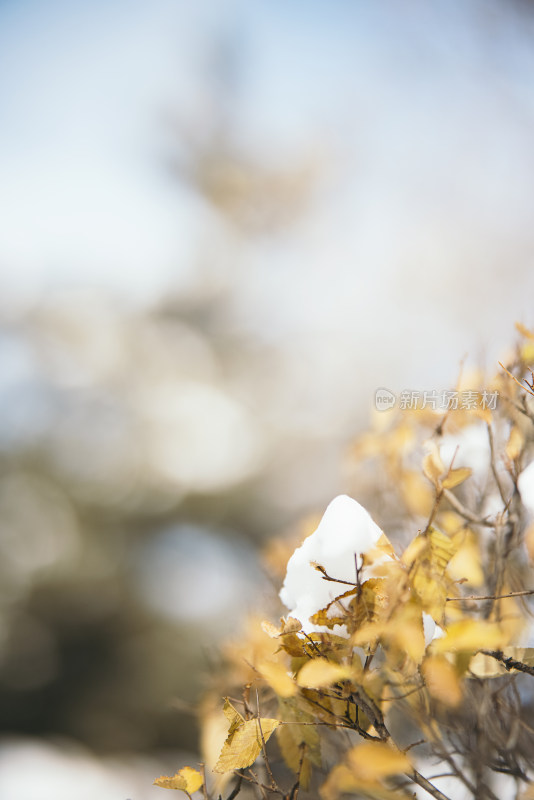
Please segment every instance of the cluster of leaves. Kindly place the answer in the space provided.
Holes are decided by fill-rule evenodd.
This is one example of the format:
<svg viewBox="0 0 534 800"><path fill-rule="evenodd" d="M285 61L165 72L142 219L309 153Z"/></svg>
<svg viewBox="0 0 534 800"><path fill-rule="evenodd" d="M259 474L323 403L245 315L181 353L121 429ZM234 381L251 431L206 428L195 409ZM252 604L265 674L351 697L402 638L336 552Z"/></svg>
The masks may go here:
<svg viewBox="0 0 534 800"><path fill-rule="evenodd" d="M404 411L390 417L387 428L365 436L358 445L358 456L394 481L400 500L397 511L405 526L420 518L420 528L399 557L384 536L374 551L366 554L353 582L341 581L317 564L324 580L340 583L338 596L310 620L319 631L305 634L300 620L252 621L240 641L227 648L220 679L227 692L222 715L213 697L207 699L203 710L205 766L199 771L186 767L171 778L159 778L155 784L192 794L202 790L205 800L242 795L264 798L320 797L330 800L345 796L391 800L428 796L447 800L446 780L460 787L452 795L476 798L534 798L534 729L528 724L534 697L534 649L520 646L531 629L530 596L534 594L534 575L530 563L534 553L534 529L518 489L518 478L534 455L534 416L527 365L534 360L534 334L522 327L522 344L491 388L500 393L497 410ZM464 432L473 425L485 427L489 454L486 474L443 460L440 452L445 436ZM438 626L433 639L425 632L425 619ZM359 580L363 569L370 578ZM428 442L422 458L422 441Z"/></svg>

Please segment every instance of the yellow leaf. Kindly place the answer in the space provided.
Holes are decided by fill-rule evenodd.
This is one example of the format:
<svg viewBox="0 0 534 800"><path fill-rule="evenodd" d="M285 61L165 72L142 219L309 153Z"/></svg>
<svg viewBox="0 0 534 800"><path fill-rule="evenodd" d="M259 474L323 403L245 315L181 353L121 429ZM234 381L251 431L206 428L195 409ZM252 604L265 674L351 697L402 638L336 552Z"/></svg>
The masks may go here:
<svg viewBox="0 0 534 800"><path fill-rule="evenodd" d="M386 633L387 633L391 626L391 623L383 622L373 622L362 625L352 636L350 640L353 646L362 647L370 647L375 645L376 641Z"/></svg>
<svg viewBox="0 0 534 800"><path fill-rule="evenodd" d="M403 561L409 563L413 591L425 611L437 621L441 620L443 616L447 593L447 582L445 578L445 572L448 564L458 546L450 537L432 527L424 534L420 534L408 547L403 556Z"/></svg>
<svg viewBox="0 0 534 800"><path fill-rule="evenodd" d="M399 486L402 498L407 508L411 513L426 517L430 514L434 500L432 489L418 471L410 470L404 470L400 476L400 482Z"/></svg>
<svg viewBox="0 0 534 800"><path fill-rule="evenodd" d="M480 550L476 536L471 530L465 529L457 533L453 538L454 544L460 543L457 551L453 556L448 565L448 572L450 576L454 581L458 581L462 580L475 587L481 586L484 581L484 573L482 567Z"/></svg>
<svg viewBox="0 0 534 800"><path fill-rule="evenodd" d="M350 633L358 629L366 623L374 621L379 618L381 613L387 605L388 599L386 588L386 580L379 578L371 578L363 584L350 602L349 607L351 614L348 627Z"/></svg>
<svg viewBox="0 0 534 800"><path fill-rule="evenodd" d="M261 675L278 696L286 698L292 696L298 691L294 681L282 664L272 661L262 661L256 666Z"/></svg>
<svg viewBox="0 0 534 800"><path fill-rule="evenodd" d="M243 717L234 707L230 702L228 698L225 698L225 702L223 708L223 712L230 724L228 735L232 735L245 721Z"/></svg>
<svg viewBox="0 0 534 800"><path fill-rule="evenodd" d="M424 536L418 535L408 544L401 557L401 561L409 568L416 564L421 555L427 550L428 544Z"/></svg>
<svg viewBox="0 0 534 800"><path fill-rule="evenodd" d="M276 735L282 756L290 769L295 773L300 772L300 783L303 788L308 788L312 764L321 766L320 737L318 727L312 723L317 721L314 715L304 710L294 699L280 701L280 715L287 724L281 724L276 730Z"/></svg>
<svg viewBox="0 0 534 800"><path fill-rule="evenodd" d="M268 620L263 620L261 623L261 627L264 632L271 638L278 638L281 632L273 623Z"/></svg>
<svg viewBox="0 0 534 800"><path fill-rule="evenodd" d="M254 718L243 723L229 735L223 746L218 762L213 771L222 773L251 766L262 750L263 742L267 742L273 732L280 724L280 720L266 718L258 719Z"/></svg>
<svg viewBox="0 0 534 800"><path fill-rule="evenodd" d="M424 457L423 464L423 471L426 477L433 483L437 485L439 479L444 472L445 468L441 459L438 448L434 446L431 452Z"/></svg>
<svg viewBox="0 0 534 800"><path fill-rule="evenodd" d="M162 776L153 782L157 787L179 790L184 792L189 795L198 790L203 784L203 778L200 772L190 767L186 766L181 769L173 777Z"/></svg>
<svg viewBox="0 0 534 800"><path fill-rule="evenodd" d="M524 436L518 427L514 425L511 430L509 438L506 447L506 454L509 459L513 461L521 454L524 444Z"/></svg>
<svg viewBox="0 0 534 800"><path fill-rule="evenodd" d="M306 663L300 671L297 678L297 682L299 686L307 688L320 689L331 685L337 682L351 677L353 671L351 667L334 663L322 658L315 658Z"/></svg>
<svg viewBox="0 0 534 800"><path fill-rule="evenodd" d="M506 638L500 627L495 623L487 622L483 620L465 619L453 623L448 627L444 637L434 640L431 646L434 653L444 653L452 651L460 651L475 652L481 649L488 649L501 648L505 643Z"/></svg>
<svg viewBox="0 0 534 800"><path fill-rule="evenodd" d="M404 603L392 618L392 625L388 626L387 632L392 643L400 653L407 655L415 664L419 664L421 661L425 652L425 643L422 617L420 607L414 602Z"/></svg>
<svg viewBox="0 0 534 800"><path fill-rule="evenodd" d="M331 772L326 782L321 788L321 794L324 800L335 800L341 794L353 793L378 800L398 800L409 797L400 790L390 790L381 783L383 779L412 770L410 762L406 755L388 744L380 742L366 742L352 748L347 755L346 763L338 764Z"/></svg>
<svg viewBox="0 0 534 800"><path fill-rule="evenodd" d="M350 750L347 757L348 763L354 772L364 781L371 781L398 774L411 769L411 764L406 755L388 744L380 742L366 742L356 746Z"/></svg>
<svg viewBox="0 0 534 800"><path fill-rule="evenodd" d="M449 661L443 656L429 656L424 661L422 665L422 673L427 687L430 694L445 705L452 707L458 706L462 699L462 693L461 684L455 669Z"/></svg>
<svg viewBox="0 0 534 800"><path fill-rule="evenodd" d="M301 623L297 618L289 617L282 621L282 627L281 634L285 635L295 633L300 631L302 627Z"/></svg>
<svg viewBox="0 0 534 800"><path fill-rule="evenodd" d="M462 483L472 474L472 469L465 467L461 467L459 468L450 470L447 476L442 481L443 488L448 489L454 488Z"/></svg>

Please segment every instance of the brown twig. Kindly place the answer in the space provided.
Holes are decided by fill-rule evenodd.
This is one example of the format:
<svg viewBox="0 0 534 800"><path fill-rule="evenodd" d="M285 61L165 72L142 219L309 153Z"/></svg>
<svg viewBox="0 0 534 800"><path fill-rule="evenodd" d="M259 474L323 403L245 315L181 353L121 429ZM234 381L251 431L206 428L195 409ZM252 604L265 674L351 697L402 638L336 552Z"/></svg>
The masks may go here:
<svg viewBox="0 0 534 800"><path fill-rule="evenodd" d="M534 667L526 664L511 657L506 657L501 651L481 650L482 653L489 656L502 663L506 670L509 671L513 669L527 674L534 675Z"/></svg>
<svg viewBox="0 0 534 800"><path fill-rule="evenodd" d="M522 590L499 595L470 595L458 597L446 597L446 602L453 602L451 601L459 602L467 600L477 601L505 599L515 597L534 595L534 589L530 590Z"/></svg>
<svg viewBox="0 0 534 800"><path fill-rule="evenodd" d="M463 517L468 521L481 526L490 527L495 527L495 524L484 518L479 517L471 512L465 507L451 491L447 489L443 489L443 495L454 509Z"/></svg>
<svg viewBox="0 0 534 800"><path fill-rule="evenodd" d="M424 789L437 800L451 800L448 796L444 794L430 783L424 776L414 769L412 773L405 773L412 781L416 783Z"/></svg>
<svg viewBox="0 0 534 800"><path fill-rule="evenodd" d="M266 750L266 744L263 733L261 724L261 720L258 689L256 687L257 713L257 720L261 738L263 755L266 768L269 778L271 782L271 787L274 789L276 786L276 782L273 775L270 765Z"/></svg>
<svg viewBox="0 0 534 800"><path fill-rule="evenodd" d="M519 387L532 396L534 396L534 392L531 385L525 380L527 384L526 388L505 366L500 362L498 362L501 367L512 379Z"/></svg>

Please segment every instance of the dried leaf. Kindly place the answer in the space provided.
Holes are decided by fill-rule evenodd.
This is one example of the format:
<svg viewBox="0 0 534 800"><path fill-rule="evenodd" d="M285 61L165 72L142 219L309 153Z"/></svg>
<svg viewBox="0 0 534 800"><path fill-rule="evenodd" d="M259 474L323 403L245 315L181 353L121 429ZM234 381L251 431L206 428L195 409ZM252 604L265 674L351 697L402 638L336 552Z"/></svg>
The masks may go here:
<svg viewBox="0 0 534 800"><path fill-rule="evenodd" d="M509 438L506 447L506 456L512 461L518 458L522 451L524 444L524 437L520 429L514 425L511 430Z"/></svg>
<svg viewBox="0 0 534 800"><path fill-rule="evenodd" d="M432 451L425 456L423 460L423 471L426 477L433 483L437 485L441 476L444 472L445 468L442 461L437 447L433 447Z"/></svg>
<svg viewBox="0 0 534 800"><path fill-rule="evenodd" d="M282 621L282 625L281 634L285 635L287 634L296 633L300 631L302 627L301 622L297 619L293 617L289 617Z"/></svg>
<svg viewBox="0 0 534 800"><path fill-rule="evenodd" d="M204 782L202 774L193 768L186 766L181 769L173 777L162 776L154 781L153 784L159 787L183 791L189 795L200 789Z"/></svg>
<svg viewBox="0 0 534 800"><path fill-rule="evenodd" d="M366 742L351 749L347 755L346 763L338 764L331 772L326 782L321 789L321 794L325 800L335 800L340 794L349 793L354 793L378 800L397 800L409 796L399 790L390 790L381 783L383 779L413 769L407 756L386 743L376 742Z"/></svg>
<svg viewBox="0 0 534 800"><path fill-rule="evenodd" d="M350 678L353 674L353 668L335 663L322 658L315 658L306 663L300 671L297 677L297 682L299 686L307 688L320 689L334 684L341 680Z"/></svg>
<svg viewBox="0 0 534 800"><path fill-rule="evenodd" d="M470 529L465 529L454 535L453 542L458 548L448 564L448 573L454 581L464 581L472 586L477 587L481 586L484 581L484 575L479 544L476 536Z"/></svg>
<svg viewBox="0 0 534 800"><path fill-rule="evenodd" d="M237 729L229 733L228 737L224 744L218 761L213 771L222 773L251 766L261 752L263 744L262 739L266 743L273 732L280 724L280 720L265 718L259 719L255 718L242 723Z"/></svg>
<svg viewBox="0 0 534 800"><path fill-rule="evenodd" d="M475 652L481 649L503 648L506 638L499 625L482 620L470 619L464 619L453 623L448 627L444 636L434 641L431 646L434 653L444 653L452 651L458 651Z"/></svg>
<svg viewBox="0 0 534 800"><path fill-rule="evenodd" d="M261 627L264 632L271 638L278 638L281 632L273 623L268 620L263 620L261 623Z"/></svg>
<svg viewBox="0 0 534 800"><path fill-rule="evenodd" d="M272 661L262 661L256 666L261 675L278 696L285 698L290 697L298 691L293 679L288 673L284 665L278 662Z"/></svg>
<svg viewBox="0 0 534 800"><path fill-rule="evenodd" d="M306 711L294 700L281 700L280 705L280 715L286 724L281 724L275 731L282 756L290 769L296 774L300 771L300 785L304 788L308 787L312 765L321 766L321 756L319 731L316 725L310 724L317 721L313 714ZM304 724L295 724L299 722Z"/></svg>
<svg viewBox="0 0 534 800"><path fill-rule="evenodd" d="M429 656L424 661L422 665L422 673L429 692L433 697L449 707L455 707L459 705L462 699L462 694L461 683L457 673L452 664L444 656Z"/></svg>
<svg viewBox="0 0 534 800"><path fill-rule="evenodd" d="M402 498L409 512L426 518L430 514L434 500L432 489L419 471L405 469L400 476L399 488Z"/></svg>
<svg viewBox="0 0 534 800"><path fill-rule="evenodd" d="M450 489L459 485L472 475L472 470L467 467L461 467L459 468L450 470L447 476L442 481L442 487L446 489Z"/></svg>
<svg viewBox="0 0 534 800"><path fill-rule="evenodd" d="M427 532L416 537L405 553L403 559L410 560L410 572L412 588L415 595L419 600L422 609L439 622L443 617L447 593L447 581L445 577L446 569L459 544L432 526Z"/></svg>
<svg viewBox="0 0 534 800"><path fill-rule="evenodd" d="M364 742L351 749L348 754L348 763L357 775L364 780L370 781L401 773L412 768L410 762L406 755L388 744L380 742Z"/></svg>
<svg viewBox="0 0 534 800"><path fill-rule="evenodd" d="M229 736L233 734L237 729L239 727L245 722L244 718L235 708L230 702L228 698L225 698L225 702L223 708L223 712L230 724L228 732Z"/></svg>

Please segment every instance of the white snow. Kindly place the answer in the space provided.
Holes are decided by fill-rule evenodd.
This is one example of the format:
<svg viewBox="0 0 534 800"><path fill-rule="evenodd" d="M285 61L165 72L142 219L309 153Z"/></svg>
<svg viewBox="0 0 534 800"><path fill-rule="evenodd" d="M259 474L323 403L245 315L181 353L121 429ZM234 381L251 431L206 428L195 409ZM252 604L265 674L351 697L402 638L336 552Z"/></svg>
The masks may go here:
<svg viewBox="0 0 534 800"><path fill-rule="evenodd" d="M311 561L320 564L332 578L356 582L356 561L361 567L361 556L374 548L383 533L366 510L355 500L345 495L340 495L329 504L317 529L295 550L288 563L286 576L280 594L281 600L290 611L289 616L299 619L306 633L327 629L323 626L316 626L309 622L309 618L350 587L324 580L322 575L312 566ZM364 570L360 576L361 583L365 582L371 575ZM335 626L334 631L342 634L341 626Z"/></svg>
<svg viewBox="0 0 534 800"><path fill-rule="evenodd" d="M440 454L444 465L448 468L454 457L453 468L468 467L472 469L474 476L478 479L485 479L490 465L490 445L487 430L485 424L474 424L462 429L459 433L443 436L440 445Z"/></svg>
<svg viewBox="0 0 534 800"><path fill-rule="evenodd" d="M534 516L534 459L521 473L518 479L517 483L523 504L530 514Z"/></svg>

